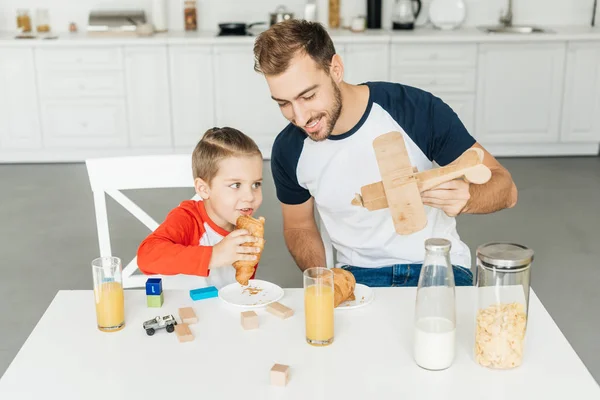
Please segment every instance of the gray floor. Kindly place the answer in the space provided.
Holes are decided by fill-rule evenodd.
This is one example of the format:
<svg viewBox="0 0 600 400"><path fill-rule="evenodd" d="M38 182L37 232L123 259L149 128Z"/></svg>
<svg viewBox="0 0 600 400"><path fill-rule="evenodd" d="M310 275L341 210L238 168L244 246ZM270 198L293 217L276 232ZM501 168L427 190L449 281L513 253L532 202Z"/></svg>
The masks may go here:
<svg viewBox="0 0 600 400"><path fill-rule="evenodd" d="M501 161L511 171L519 189L518 207L490 215L459 217L459 233L473 251L481 243L494 240L507 240L525 244L537 251L532 273L532 286L558 325L597 381L600 381L600 257L600 157L570 158L507 159ZM0 165L0 292L2 296L0 303L0 376L5 371L59 289L91 289L90 262L98 253L92 197L84 164L52 164L48 165ZM281 233L281 218L272 183L269 166L265 163L264 204L258 212L269 220L266 248L258 275L285 287L298 287L302 285L301 276L286 249ZM109 199L108 205L114 254L128 260L134 256L138 244L149 232L133 218ZM137 191L126 193L160 221L181 200L192 196L190 189Z"/></svg>

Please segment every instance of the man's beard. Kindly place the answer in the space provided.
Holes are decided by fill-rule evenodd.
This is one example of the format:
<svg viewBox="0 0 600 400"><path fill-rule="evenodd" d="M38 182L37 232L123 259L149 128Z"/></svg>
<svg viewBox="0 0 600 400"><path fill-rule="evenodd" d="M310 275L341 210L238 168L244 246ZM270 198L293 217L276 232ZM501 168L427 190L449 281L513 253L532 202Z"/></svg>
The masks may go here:
<svg viewBox="0 0 600 400"><path fill-rule="evenodd" d="M338 120L342 110L342 97L341 92L339 88L332 79L331 81L334 92L334 102L330 111L329 112L330 117L327 124L324 129L324 134L315 137L307 132L308 137L312 140L316 142L323 141L330 137L333 130ZM327 114L323 113L312 119L306 124L309 125L311 121L317 119L325 117Z"/></svg>

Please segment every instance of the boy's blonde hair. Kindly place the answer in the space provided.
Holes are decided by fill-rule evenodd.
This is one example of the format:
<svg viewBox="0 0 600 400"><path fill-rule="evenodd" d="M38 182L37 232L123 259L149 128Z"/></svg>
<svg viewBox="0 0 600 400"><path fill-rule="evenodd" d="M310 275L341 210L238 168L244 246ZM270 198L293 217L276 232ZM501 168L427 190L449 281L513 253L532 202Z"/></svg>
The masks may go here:
<svg viewBox="0 0 600 400"><path fill-rule="evenodd" d="M202 138L198 143L195 148L192 155L192 166L194 179L199 178L210 184L213 178L217 175L219 162L224 159L229 157L252 156L258 156L263 157L257 145L251 138L236 129L228 127L219 128L215 127L206 131Z"/></svg>

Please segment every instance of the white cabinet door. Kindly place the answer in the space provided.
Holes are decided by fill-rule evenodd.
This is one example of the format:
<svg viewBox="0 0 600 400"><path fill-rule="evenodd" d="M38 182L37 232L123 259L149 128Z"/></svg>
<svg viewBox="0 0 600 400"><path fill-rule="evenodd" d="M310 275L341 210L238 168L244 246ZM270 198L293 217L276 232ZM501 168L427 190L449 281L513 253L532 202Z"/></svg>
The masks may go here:
<svg viewBox="0 0 600 400"><path fill-rule="evenodd" d="M477 137L475 130L475 96L468 94L450 94L439 96L445 103L449 105L458 116L467 130L473 137Z"/></svg>
<svg viewBox="0 0 600 400"><path fill-rule="evenodd" d="M353 84L357 84L369 81L389 81L389 44L347 44L344 49L343 60L345 68L344 80L349 83Z"/></svg>
<svg viewBox="0 0 600 400"><path fill-rule="evenodd" d="M171 96L174 146L179 147L192 147L196 145L205 131L215 125L214 116L215 109L213 96L214 90L214 77L212 67L212 50L210 46L171 46L169 50L171 86Z"/></svg>
<svg viewBox="0 0 600 400"><path fill-rule="evenodd" d="M0 148L11 149L32 149L41 147L41 134L39 117L35 69L34 65L33 48L0 48Z"/></svg>
<svg viewBox="0 0 600 400"><path fill-rule="evenodd" d="M264 76L253 70L254 60L252 44L245 45L224 45L215 47L214 61L215 87L216 126L229 126L240 130L254 139L261 148L266 150L272 143L277 134L289 123L282 115L276 102L271 99L269 89ZM263 154L263 156L270 156L270 154Z"/></svg>
<svg viewBox="0 0 600 400"><path fill-rule="evenodd" d="M42 117L44 124L44 147L51 148L85 148L89 149L110 148L123 148L127 147L128 142L124 99L84 99L72 100L58 99L54 100L44 100L41 105Z"/></svg>
<svg viewBox="0 0 600 400"><path fill-rule="evenodd" d="M563 119L561 135L562 142L600 142L600 44L570 43L568 52L566 76L565 99L563 110Z"/></svg>
<svg viewBox="0 0 600 400"><path fill-rule="evenodd" d="M125 58L128 120L129 124L129 133L132 147L166 147L171 146L171 125L168 72L167 46L144 46L142 47L127 47L125 51Z"/></svg>
<svg viewBox="0 0 600 400"><path fill-rule="evenodd" d="M486 44L480 46L478 69L477 110L477 138L482 143L554 143L558 142L562 97L565 51L566 44L562 43L520 44Z"/></svg>

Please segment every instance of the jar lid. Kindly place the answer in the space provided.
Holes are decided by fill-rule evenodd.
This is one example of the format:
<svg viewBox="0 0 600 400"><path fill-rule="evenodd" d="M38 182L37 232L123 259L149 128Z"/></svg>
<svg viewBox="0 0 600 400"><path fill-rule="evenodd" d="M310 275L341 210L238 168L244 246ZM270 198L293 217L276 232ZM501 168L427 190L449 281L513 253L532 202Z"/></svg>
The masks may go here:
<svg viewBox="0 0 600 400"><path fill-rule="evenodd" d="M511 243L496 242L492 242L480 246L477 250L477 258L483 262L486 266L500 268L510 269L528 266L534 260L534 254L533 250L523 245Z"/></svg>
<svg viewBox="0 0 600 400"><path fill-rule="evenodd" d="M425 246L426 250L433 251L449 251L451 247L451 243L449 240L441 238L430 238L425 241Z"/></svg>

